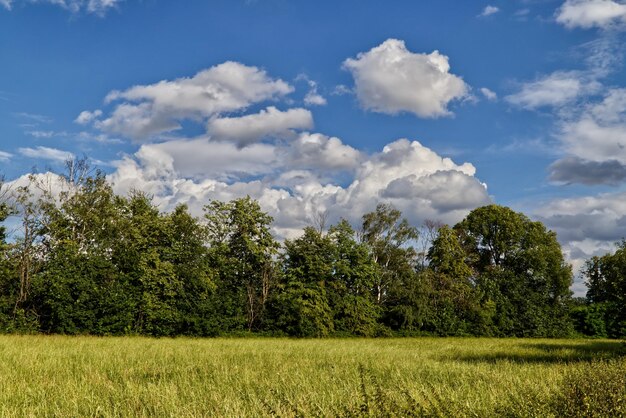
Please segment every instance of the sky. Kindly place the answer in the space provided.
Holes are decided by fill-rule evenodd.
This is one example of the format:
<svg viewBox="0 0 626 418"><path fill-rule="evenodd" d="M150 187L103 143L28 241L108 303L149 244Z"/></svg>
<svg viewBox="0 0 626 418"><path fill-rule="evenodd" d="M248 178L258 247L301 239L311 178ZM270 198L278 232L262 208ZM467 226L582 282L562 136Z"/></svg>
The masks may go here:
<svg viewBox="0 0 626 418"><path fill-rule="evenodd" d="M371 0L312 1L294 0L0 0L0 171L11 188L23 184L30 172L43 177L62 172L67 157L86 157L108 176L116 192L147 191L164 212L183 202L199 217L208 201L253 196L274 219L274 233L281 239L294 237L321 212L327 212L331 223L344 217L357 226L362 215L383 201L394 205L417 226L428 219L455 224L476 207L492 203L508 206L553 229L576 273L587 258L613 250L626 233L626 72L624 64L626 29L626 0L375 1ZM577 277L572 288L577 296L585 293L581 277Z"/></svg>

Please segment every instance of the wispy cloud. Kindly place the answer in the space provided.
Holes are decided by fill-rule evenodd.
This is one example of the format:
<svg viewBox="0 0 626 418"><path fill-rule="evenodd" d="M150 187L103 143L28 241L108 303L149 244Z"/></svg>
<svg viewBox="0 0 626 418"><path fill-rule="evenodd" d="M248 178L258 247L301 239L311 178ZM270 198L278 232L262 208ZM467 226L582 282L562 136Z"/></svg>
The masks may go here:
<svg viewBox="0 0 626 418"><path fill-rule="evenodd" d="M40 123L49 123L53 122L53 119L47 116L43 115L24 112L15 112L12 116L22 119L26 119L32 121L34 121Z"/></svg>
<svg viewBox="0 0 626 418"><path fill-rule="evenodd" d="M70 158L74 158L74 154L70 152L52 148L41 146L34 148L19 148L18 151L20 154L26 157L37 159L47 160L57 162L62 162Z"/></svg>
<svg viewBox="0 0 626 418"><path fill-rule="evenodd" d="M486 99L490 101L494 101L497 100L497 94L491 90L485 87L482 87L481 89L480 87L480 91Z"/></svg>
<svg viewBox="0 0 626 418"><path fill-rule="evenodd" d="M119 3L123 2L125 0L17 0L30 4L51 4L62 8L72 13L78 13L93 14L99 16L104 16L109 10L117 8ZM12 10L12 6L17 1L15 0L0 0L0 6L4 7L8 10Z"/></svg>
<svg viewBox="0 0 626 418"><path fill-rule="evenodd" d="M481 17L486 17L497 13L501 10L498 7L490 5L487 5L483 10L478 16Z"/></svg>
<svg viewBox="0 0 626 418"><path fill-rule="evenodd" d="M1 151L0 152L0 161L5 162L9 161L9 160L13 155L7 152Z"/></svg>

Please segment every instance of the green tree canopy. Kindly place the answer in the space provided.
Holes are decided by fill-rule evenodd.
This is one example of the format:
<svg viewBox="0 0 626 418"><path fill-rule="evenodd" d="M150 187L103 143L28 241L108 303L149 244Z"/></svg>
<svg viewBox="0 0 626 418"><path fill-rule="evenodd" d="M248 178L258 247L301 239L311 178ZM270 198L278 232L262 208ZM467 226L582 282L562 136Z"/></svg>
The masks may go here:
<svg viewBox="0 0 626 418"><path fill-rule="evenodd" d="M495 332L499 334L525 336L556 335L569 332L569 324L567 316L567 303L571 295L569 288L572 282L571 266L565 263L561 249L554 232L546 230L544 225L508 208L496 205L490 205L473 210L462 222L455 226L467 255L468 264L473 270L473 278L479 291L483 294L483 302L495 303L496 311L494 319L496 326Z"/></svg>

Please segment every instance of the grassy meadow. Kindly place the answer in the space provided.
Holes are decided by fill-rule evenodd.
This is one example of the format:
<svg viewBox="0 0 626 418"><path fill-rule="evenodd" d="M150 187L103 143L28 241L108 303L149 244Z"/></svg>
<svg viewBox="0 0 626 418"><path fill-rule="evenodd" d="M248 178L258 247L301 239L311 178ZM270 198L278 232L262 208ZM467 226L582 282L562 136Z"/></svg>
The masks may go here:
<svg viewBox="0 0 626 418"><path fill-rule="evenodd" d="M342 339L305 340L260 338L173 339L42 336L0 336L0 417L23 416L170 416L175 417L222 416L393 416L414 414L418 416L554 416L553 401L562 389L564 379L573 373L586 374L604 365L597 359L612 359L610 365L625 370L624 343L605 340L484 339L464 338Z"/></svg>

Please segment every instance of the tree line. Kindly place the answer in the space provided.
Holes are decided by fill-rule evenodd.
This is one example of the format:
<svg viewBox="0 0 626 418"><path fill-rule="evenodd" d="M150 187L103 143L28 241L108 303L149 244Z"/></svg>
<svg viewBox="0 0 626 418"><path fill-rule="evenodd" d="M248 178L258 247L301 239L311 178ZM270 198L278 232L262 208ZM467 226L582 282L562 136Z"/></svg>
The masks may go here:
<svg viewBox="0 0 626 418"><path fill-rule="evenodd" d="M572 268L565 262L555 234L522 214L496 204L478 208L453 227L429 222L419 228L409 223L398 210L387 204L379 204L374 211L364 214L357 230L346 219L327 227L324 213L297 238L280 243L271 234L272 219L251 197L208 203L201 218L194 217L183 204L170 213L161 213L148 195L137 191L127 196L116 195L102 173L89 174L80 163L69 163L60 194L33 178L30 185L13 190L0 206L0 225L10 216L18 217L20 226L7 237L6 225L0 227L0 331L108 335L137 334L159 336L191 335L204 336L245 333L315 337L338 335L379 336L395 335L568 336L578 334L617 337L626 335L626 243L622 243L615 253L589 260L585 269L590 291L586 300L571 298Z"/></svg>

